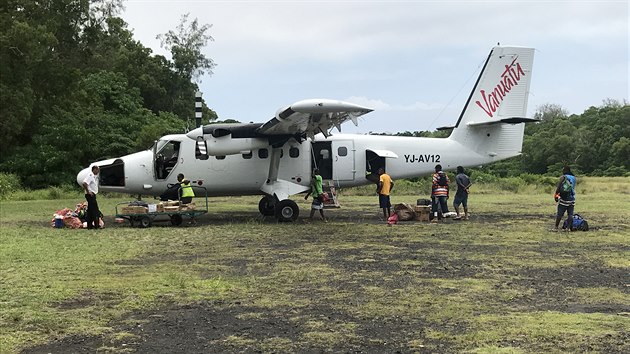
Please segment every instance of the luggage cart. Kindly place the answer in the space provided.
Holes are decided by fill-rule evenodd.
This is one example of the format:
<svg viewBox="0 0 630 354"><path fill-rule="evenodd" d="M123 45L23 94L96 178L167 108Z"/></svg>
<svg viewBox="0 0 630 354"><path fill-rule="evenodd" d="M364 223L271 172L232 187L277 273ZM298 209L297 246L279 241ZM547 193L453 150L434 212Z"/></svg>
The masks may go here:
<svg viewBox="0 0 630 354"><path fill-rule="evenodd" d="M331 208L339 208L341 207L337 198L337 192L333 181L323 181L322 188L323 192L326 196L324 203L324 208L328 209Z"/></svg>
<svg viewBox="0 0 630 354"><path fill-rule="evenodd" d="M115 205L116 212L115 217L127 220L129 221L132 227L136 225L141 228L146 228L151 226L155 222L166 222L170 221L171 225L176 226L180 226L183 222L184 216L192 219L208 212L208 200L207 191L205 187L194 186L195 190L204 189L205 209L201 208L179 210L166 210L162 212L130 213L119 213L119 206L132 204L134 202L122 202ZM180 209L181 207L181 197L179 201Z"/></svg>

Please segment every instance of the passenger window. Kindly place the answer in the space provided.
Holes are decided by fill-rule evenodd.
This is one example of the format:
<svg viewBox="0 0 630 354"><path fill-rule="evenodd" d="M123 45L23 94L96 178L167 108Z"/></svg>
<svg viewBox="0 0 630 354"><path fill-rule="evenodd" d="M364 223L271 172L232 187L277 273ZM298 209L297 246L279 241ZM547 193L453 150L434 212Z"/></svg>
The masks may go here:
<svg viewBox="0 0 630 354"><path fill-rule="evenodd" d="M339 147L338 150L338 155L341 156L347 156L348 152L347 148L345 147Z"/></svg>
<svg viewBox="0 0 630 354"><path fill-rule="evenodd" d="M289 155L291 158L295 158L299 157L299 149L296 147L291 147L289 150Z"/></svg>
<svg viewBox="0 0 630 354"><path fill-rule="evenodd" d="M242 155L243 159L251 159L253 155L251 151L249 153L243 154Z"/></svg>
<svg viewBox="0 0 630 354"><path fill-rule="evenodd" d="M264 159L268 158L268 150L266 149L259 149L258 152L258 156L260 159Z"/></svg>

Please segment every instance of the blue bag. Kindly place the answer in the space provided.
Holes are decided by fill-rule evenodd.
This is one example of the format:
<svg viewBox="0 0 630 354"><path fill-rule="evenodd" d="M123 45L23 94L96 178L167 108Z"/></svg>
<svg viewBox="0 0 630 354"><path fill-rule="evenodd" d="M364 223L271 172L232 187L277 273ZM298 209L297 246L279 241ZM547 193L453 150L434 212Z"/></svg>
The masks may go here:
<svg viewBox="0 0 630 354"><path fill-rule="evenodd" d="M589 226L587 221L582 217L578 214L574 214L573 217L573 222L572 226L571 231L587 231L589 230ZM569 227L568 219L566 220L565 220L562 228L564 229L568 229Z"/></svg>

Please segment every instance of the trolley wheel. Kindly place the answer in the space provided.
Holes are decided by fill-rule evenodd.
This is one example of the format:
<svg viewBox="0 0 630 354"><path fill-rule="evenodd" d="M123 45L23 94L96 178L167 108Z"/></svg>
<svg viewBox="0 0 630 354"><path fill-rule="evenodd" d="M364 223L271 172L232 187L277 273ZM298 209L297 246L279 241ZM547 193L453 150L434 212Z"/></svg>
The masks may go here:
<svg viewBox="0 0 630 354"><path fill-rule="evenodd" d="M151 225L151 220L148 216L144 216L139 218L139 227L144 228L150 227Z"/></svg>
<svg viewBox="0 0 630 354"><path fill-rule="evenodd" d="M178 214L175 214L170 216L170 220L172 225L175 226L179 226L182 224L183 220L182 216Z"/></svg>

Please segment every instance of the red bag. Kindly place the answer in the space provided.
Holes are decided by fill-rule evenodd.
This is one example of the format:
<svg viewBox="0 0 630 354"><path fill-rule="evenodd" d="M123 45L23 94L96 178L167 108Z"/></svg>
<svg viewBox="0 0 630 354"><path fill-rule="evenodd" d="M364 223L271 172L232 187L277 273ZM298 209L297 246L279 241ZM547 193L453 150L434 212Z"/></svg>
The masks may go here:
<svg viewBox="0 0 630 354"><path fill-rule="evenodd" d="M396 213L392 213L392 214L388 219L387 221L388 225L392 225L397 223L398 221L398 215Z"/></svg>

